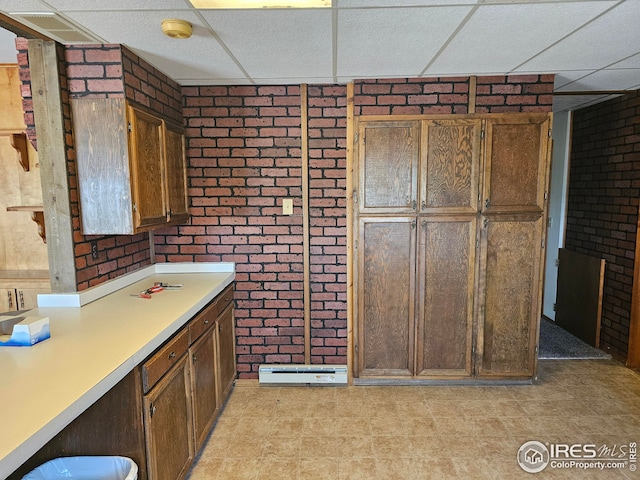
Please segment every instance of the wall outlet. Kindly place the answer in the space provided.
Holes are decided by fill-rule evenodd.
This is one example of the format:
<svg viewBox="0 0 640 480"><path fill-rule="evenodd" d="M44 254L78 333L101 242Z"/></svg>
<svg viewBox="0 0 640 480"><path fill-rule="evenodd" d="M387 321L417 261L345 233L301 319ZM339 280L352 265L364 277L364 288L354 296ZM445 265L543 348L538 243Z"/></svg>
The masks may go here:
<svg viewBox="0 0 640 480"><path fill-rule="evenodd" d="M293 213L293 199L292 199L287 198L283 199L283 215L292 215Z"/></svg>
<svg viewBox="0 0 640 480"><path fill-rule="evenodd" d="M92 259L97 259L98 257L98 248L97 241L93 241L90 243L91 247L91 253Z"/></svg>

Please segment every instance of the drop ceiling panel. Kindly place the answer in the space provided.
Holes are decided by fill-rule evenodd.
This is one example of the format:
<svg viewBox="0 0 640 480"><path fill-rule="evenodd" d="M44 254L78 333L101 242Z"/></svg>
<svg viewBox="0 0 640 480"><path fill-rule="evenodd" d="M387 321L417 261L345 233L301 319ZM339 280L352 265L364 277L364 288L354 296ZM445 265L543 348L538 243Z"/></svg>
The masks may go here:
<svg viewBox="0 0 640 480"><path fill-rule="evenodd" d="M442 53L428 69L426 73L451 74L467 72L485 73L498 72L508 73L522 62L522 59L531 57L591 19L616 2L591 2L589 3L557 3L480 6L470 19ZM546 66L540 66L541 73L550 71Z"/></svg>
<svg viewBox="0 0 640 480"><path fill-rule="evenodd" d="M530 71L542 68L556 70L575 70L595 68L602 68L636 53L640 50L640 3L636 0L629 0L619 5L568 37L523 65L522 69Z"/></svg>
<svg viewBox="0 0 640 480"><path fill-rule="evenodd" d="M0 7L1 10L7 12L48 12L53 10L49 7L44 3L38 0L2 0Z"/></svg>
<svg viewBox="0 0 640 480"><path fill-rule="evenodd" d="M164 9L171 10L191 10L190 4L183 0L111 0L107 1L101 0L47 0L47 3L58 10L69 11L106 11L129 10L160 10Z"/></svg>
<svg viewBox="0 0 640 480"><path fill-rule="evenodd" d="M459 7L372 9L360 10L339 10L338 15L338 41L337 72L338 76L366 78L397 76L417 76L443 45L472 8L461 6Z"/></svg>
<svg viewBox="0 0 640 480"><path fill-rule="evenodd" d="M166 12L150 11L128 11L104 15L97 15L91 12L67 12L70 18L104 38L107 43L125 44L147 61L177 81L188 78L244 77L243 73L226 53L211 33L197 17L195 13L182 12L181 17L193 24L193 36L188 39L180 40L167 37L161 32L161 23L163 19L173 17Z"/></svg>
<svg viewBox="0 0 640 480"><path fill-rule="evenodd" d="M639 53L625 59L610 66L609 68L614 69L639 68L640 68L640 53Z"/></svg>
<svg viewBox="0 0 640 480"><path fill-rule="evenodd" d="M595 72L563 86L559 91L578 91L601 90L626 90L639 88L640 82L640 69L625 69L623 70L603 70Z"/></svg>
<svg viewBox="0 0 640 480"><path fill-rule="evenodd" d="M601 94L597 95L558 95L554 96L552 109L555 114L566 111L580 109L618 97L619 95L612 95Z"/></svg>
<svg viewBox="0 0 640 480"><path fill-rule="evenodd" d="M206 10L200 11L202 15L246 71L251 78L263 80L289 78L316 77L331 79L332 71L331 11L319 9L280 9L272 10L232 11L226 10L218 11Z"/></svg>
<svg viewBox="0 0 640 480"><path fill-rule="evenodd" d="M446 6L468 4L473 4L477 3L477 0L337 0L337 6L341 8L366 7L364 8L377 7L426 6L444 5Z"/></svg>

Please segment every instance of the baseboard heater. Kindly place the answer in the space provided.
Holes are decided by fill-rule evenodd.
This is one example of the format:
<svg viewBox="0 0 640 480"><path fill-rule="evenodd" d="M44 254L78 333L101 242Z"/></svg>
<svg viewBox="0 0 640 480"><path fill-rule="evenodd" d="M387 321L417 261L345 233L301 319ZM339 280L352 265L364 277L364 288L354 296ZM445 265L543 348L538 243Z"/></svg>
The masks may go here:
<svg viewBox="0 0 640 480"><path fill-rule="evenodd" d="M347 385L347 365L261 365L259 368L259 384L326 384Z"/></svg>

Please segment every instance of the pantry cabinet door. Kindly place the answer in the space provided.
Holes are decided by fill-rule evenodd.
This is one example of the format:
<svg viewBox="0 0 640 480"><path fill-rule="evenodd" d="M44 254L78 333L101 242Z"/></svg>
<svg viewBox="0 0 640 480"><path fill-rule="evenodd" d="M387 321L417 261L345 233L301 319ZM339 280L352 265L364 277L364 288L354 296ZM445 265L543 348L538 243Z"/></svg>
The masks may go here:
<svg viewBox="0 0 640 480"><path fill-rule="evenodd" d="M412 218L379 218L360 218L357 246L358 269L357 290L358 329L356 344L357 359L356 376L412 376L414 368L414 314L416 221Z"/></svg>
<svg viewBox="0 0 640 480"><path fill-rule="evenodd" d="M478 350L478 376L530 378L535 372L537 339L541 310L541 261L543 234L543 217L524 218L501 216L483 222L481 237L480 289L479 294L480 308Z"/></svg>
<svg viewBox="0 0 640 480"><path fill-rule="evenodd" d="M480 147L482 124L480 119L457 119L443 120L426 120L422 122L422 140L420 213L431 214L477 213L478 208L478 188L480 160Z"/></svg>
<svg viewBox="0 0 640 480"><path fill-rule="evenodd" d="M476 251L476 216L459 217L432 217L421 220L419 235L419 254L418 283L419 301L417 339L417 375L429 376L467 377L473 375L472 360L473 306Z"/></svg>
<svg viewBox="0 0 640 480"><path fill-rule="evenodd" d="M361 214L409 214L417 212L417 180L420 144L420 121L372 121L359 123L358 136L359 185L357 190L356 199Z"/></svg>
<svg viewBox="0 0 640 480"><path fill-rule="evenodd" d="M482 200L482 210L484 214L497 213L511 213L528 212L542 214L544 208L547 183L547 172L550 159L550 143L551 120L549 114L521 114L487 118L486 124L484 185Z"/></svg>

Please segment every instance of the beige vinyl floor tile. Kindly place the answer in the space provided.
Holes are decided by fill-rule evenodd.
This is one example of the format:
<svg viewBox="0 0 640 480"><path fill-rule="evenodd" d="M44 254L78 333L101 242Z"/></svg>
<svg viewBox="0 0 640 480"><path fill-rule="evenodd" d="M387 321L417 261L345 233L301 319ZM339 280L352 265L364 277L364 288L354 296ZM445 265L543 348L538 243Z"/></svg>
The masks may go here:
<svg viewBox="0 0 640 480"><path fill-rule="evenodd" d="M548 468L537 474L526 473L517 463L517 452L524 443L535 440L547 445L560 443L573 444L591 443L609 448L628 447L631 442L640 443L640 375L611 360L539 361L539 380L533 385L501 386L423 386L267 387L243 380L236 386L188 475L188 480L327 480L534 479L640 479L640 474L629 469L587 470Z"/></svg>

